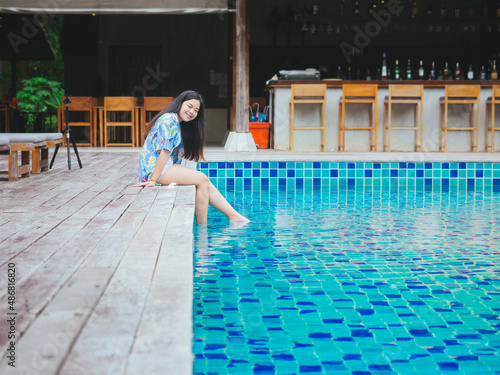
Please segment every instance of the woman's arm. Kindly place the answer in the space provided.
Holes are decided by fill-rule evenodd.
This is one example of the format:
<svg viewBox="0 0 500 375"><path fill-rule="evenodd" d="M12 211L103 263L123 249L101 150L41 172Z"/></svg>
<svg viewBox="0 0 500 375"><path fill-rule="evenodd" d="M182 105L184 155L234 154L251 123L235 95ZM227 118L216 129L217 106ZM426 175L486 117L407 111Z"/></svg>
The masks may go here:
<svg viewBox="0 0 500 375"><path fill-rule="evenodd" d="M142 186L147 187L151 187L156 186L156 183L160 177L162 171L168 160L170 156L171 152L166 149L162 149L158 158L155 165L153 172L149 181L136 184L135 187L140 187Z"/></svg>

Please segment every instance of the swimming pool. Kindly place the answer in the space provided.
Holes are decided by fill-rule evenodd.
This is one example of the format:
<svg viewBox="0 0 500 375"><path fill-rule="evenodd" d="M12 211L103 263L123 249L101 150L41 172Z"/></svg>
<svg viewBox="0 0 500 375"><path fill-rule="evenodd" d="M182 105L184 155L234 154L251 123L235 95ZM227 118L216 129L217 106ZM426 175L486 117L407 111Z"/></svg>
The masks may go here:
<svg viewBox="0 0 500 375"><path fill-rule="evenodd" d="M474 374L500 374L500 265L500 193L470 191L470 183L465 183L465 191L446 191L426 188L422 189L349 189L320 185L275 188L241 189L225 194L238 209L256 221L242 228L228 224L224 217L214 211L210 211L210 226L196 228L195 258L194 335L194 374L331 374Z"/></svg>

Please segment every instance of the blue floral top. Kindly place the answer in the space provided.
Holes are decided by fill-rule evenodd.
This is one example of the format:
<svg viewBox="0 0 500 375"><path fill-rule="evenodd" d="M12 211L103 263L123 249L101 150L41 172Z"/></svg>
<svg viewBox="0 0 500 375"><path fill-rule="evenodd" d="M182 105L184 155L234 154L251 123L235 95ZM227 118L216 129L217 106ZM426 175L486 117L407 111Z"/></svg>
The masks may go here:
<svg viewBox="0 0 500 375"><path fill-rule="evenodd" d="M139 181L144 182L149 181L153 172L155 166L161 150L165 149L171 152L169 161L173 163L180 164L182 163L184 152L184 148L181 140L180 125L177 113L167 113L158 118L148 135L141 151L139 165Z"/></svg>

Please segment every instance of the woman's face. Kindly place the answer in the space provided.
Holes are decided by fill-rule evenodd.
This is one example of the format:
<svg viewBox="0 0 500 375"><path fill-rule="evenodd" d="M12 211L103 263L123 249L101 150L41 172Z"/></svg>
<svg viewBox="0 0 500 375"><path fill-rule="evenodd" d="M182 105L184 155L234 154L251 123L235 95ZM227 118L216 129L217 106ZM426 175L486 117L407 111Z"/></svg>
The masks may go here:
<svg viewBox="0 0 500 375"><path fill-rule="evenodd" d="M190 99L192 100L187 100L183 102L182 106L178 114L179 118L181 122L187 122L191 121L197 117L200 107L200 101L196 99Z"/></svg>

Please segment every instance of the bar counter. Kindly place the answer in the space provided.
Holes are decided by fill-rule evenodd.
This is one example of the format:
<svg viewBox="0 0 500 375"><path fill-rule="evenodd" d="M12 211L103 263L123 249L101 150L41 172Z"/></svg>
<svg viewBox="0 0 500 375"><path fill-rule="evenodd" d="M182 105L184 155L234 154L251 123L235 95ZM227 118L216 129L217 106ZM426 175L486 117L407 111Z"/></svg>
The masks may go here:
<svg viewBox="0 0 500 375"><path fill-rule="evenodd" d="M424 102L422 152L439 152L439 130L440 98L445 96L445 85L480 85L480 115L477 151L485 151L485 112L487 98L492 97L492 85L500 85L500 80L370 80L358 81L331 79L322 80L270 80L266 88L269 94L270 112L270 120L273 126L271 143L275 150L289 151L289 120L291 92L291 84L327 84L326 129L326 143L323 151L338 152L339 101L342 97L342 84L378 84L377 117L377 152L383 152L384 99L388 94L388 86L393 84L424 85ZM320 130L295 130L294 135L294 151L321 151ZM302 104L295 107L295 126L317 126L321 123L319 105L309 104ZM414 151L414 132L409 130L393 130L391 136L391 151ZM369 131L346 131L345 151L369 151ZM368 110L365 104L350 104L346 109L346 126L365 126L368 122ZM470 131L454 131L448 133L448 152L470 152ZM393 106L392 117L393 126L413 126L414 111L407 105ZM458 104L449 106L449 121L454 121L455 126L467 126L471 115L470 105ZM500 134L496 134L495 143L500 145ZM496 122L500 121L500 116L496 116Z"/></svg>

